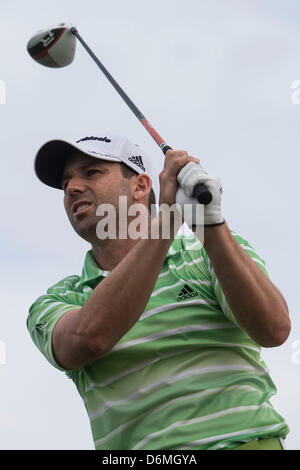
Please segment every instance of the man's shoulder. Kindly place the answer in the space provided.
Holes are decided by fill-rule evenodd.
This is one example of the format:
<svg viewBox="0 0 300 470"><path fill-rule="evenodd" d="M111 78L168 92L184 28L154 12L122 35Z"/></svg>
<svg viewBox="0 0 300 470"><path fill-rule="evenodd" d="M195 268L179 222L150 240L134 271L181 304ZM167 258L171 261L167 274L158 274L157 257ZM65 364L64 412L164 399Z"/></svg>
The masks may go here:
<svg viewBox="0 0 300 470"><path fill-rule="evenodd" d="M77 289L81 279L79 275L70 275L66 277L57 282L48 288L47 291L48 294L52 294L62 292L73 291Z"/></svg>
<svg viewBox="0 0 300 470"><path fill-rule="evenodd" d="M55 304L60 303L76 305L82 305L84 301L88 298L92 289L90 282L98 282L101 275L101 271L94 261L91 250L88 250L85 256L82 272L79 276L78 274L69 275L58 281L49 287L41 296L37 298L31 306L30 311L41 306Z"/></svg>
<svg viewBox="0 0 300 470"><path fill-rule="evenodd" d="M178 233L175 238L169 250L168 254L173 255L182 252L183 248L192 252L195 251L200 251L205 252L203 244L198 238L194 232L189 229ZM234 231L235 230L230 230L232 235L238 243L242 246L246 248L253 249L252 245L243 237L239 234Z"/></svg>
<svg viewBox="0 0 300 470"><path fill-rule="evenodd" d="M78 274L69 275L65 277L51 286L47 290L47 294L60 294L74 292L81 292L86 281L88 281L90 278L99 277L100 273L100 269L96 265L92 255L92 250L88 250L86 253L83 265L82 272L79 276Z"/></svg>
<svg viewBox="0 0 300 470"><path fill-rule="evenodd" d="M191 231L183 231L178 233L175 238L168 252L168 256L185 256L188 254L191 258L200 254L198 253L204 250L203 245L196 235Z"/></svg>
<svg viewBox="0 0 300 470"><path fill-rule="evenodd" d="M200 258L207 264L209 264L209 259L205 249L203 245L204 240L200 241L196 234L192 230L188 229L179 232L175 238L167 254L167 258L174 257L172 258L177 258L181 257L187 260L187 258L191 261ZM249 255L249 256L260 260L264 265L264 261L260 258L251 244L243 237L239 234L233 230L230 230L232 235L236 241Z"/></svg>
<svg viewBox="0 0 300 470"><path fill-rule="evenodd" d="M80 277L77 275L70 275L57 282L51 286L31 304L30 311L31 311L37 307L53 302L57 303L58 302L65 302L70 300L70 295L74 294L78 289L80 282Z"/></svg>

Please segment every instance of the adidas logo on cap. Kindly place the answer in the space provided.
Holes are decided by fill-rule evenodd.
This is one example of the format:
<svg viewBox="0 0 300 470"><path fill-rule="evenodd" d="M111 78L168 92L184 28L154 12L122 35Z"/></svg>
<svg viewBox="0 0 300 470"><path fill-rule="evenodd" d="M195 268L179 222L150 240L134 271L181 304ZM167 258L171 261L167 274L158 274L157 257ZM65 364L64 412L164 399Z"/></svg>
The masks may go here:
<svg viewBox="0 0 300 470"><path fill-rule="evenodd" d="M183 288L181 290L179 294L178 293L177 301L181 301L189 298L194 297L199 295L197 291L192 290L186 283Z"/></svg>
<svg viewBox="0 0 300 470"><path fill-rule="evenodd" d="M131 156L133 157L129 157L128 160L134 164L140 167L144 172L146 171L143 163L142 158L141 156Z"/></svg>

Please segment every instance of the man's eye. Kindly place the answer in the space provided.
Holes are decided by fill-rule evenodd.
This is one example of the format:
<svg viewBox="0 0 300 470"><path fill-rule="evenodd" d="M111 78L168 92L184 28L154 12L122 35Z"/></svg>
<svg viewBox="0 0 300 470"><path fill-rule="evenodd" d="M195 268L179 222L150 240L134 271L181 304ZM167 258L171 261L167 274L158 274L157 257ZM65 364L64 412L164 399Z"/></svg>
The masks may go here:
<svg viewBox="0 0 300 470"><path fill-rule="evenodd" d="M96 173L100 173L100 170L96 169L91 169L87 171L87 175L90 176L91 176Z"/></svg>

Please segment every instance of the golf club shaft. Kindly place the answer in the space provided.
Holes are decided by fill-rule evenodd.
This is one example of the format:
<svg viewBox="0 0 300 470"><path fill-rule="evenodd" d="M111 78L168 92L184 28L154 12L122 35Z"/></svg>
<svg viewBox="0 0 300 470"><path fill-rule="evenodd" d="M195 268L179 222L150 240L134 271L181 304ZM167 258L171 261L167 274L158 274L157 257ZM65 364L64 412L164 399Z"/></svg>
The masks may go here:
<svg viewBox="0 0 300 470"><path fill-rule="evenodd" d="M129 97L112 76L89 47L80 35L75 27L71 27L71 31L80 42L94 61L98 66L112 85L129 107L155 141L159 146L164 154L166 154L167 150L172 150L172 149L157 132L150 124L149 122ZM193 195L200 203L207 204L211 201L212 197L209 191L206 186L200 183L201 184L196 185L194 189Z"/></svg>

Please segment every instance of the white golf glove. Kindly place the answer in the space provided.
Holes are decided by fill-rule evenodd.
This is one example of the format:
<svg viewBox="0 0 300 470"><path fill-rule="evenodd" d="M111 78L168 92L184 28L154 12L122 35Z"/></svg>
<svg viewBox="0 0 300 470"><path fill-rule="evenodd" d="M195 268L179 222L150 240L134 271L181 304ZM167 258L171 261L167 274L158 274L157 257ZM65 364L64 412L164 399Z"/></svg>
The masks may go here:
<svg viewBox="0 0 300 470"><path fill-rule="evenodd" d="M204 226L217 225L224 224L224 219L221 212L221 203L222 187L219 179L208 175L202 166L191 161L182 168L177 177L180 186L177 191L176 198L176 203L180 204L182 208L186 204L199 204L199 202L194 198L192 196L194 188L198 183L203 183L208 188L212 195L212 201L208 204L203 206L204 210ZM199 217L196 217L196 211L192 211L192 219L190 216L186 221L189 226L194 225L199 225Z"/></svg>

